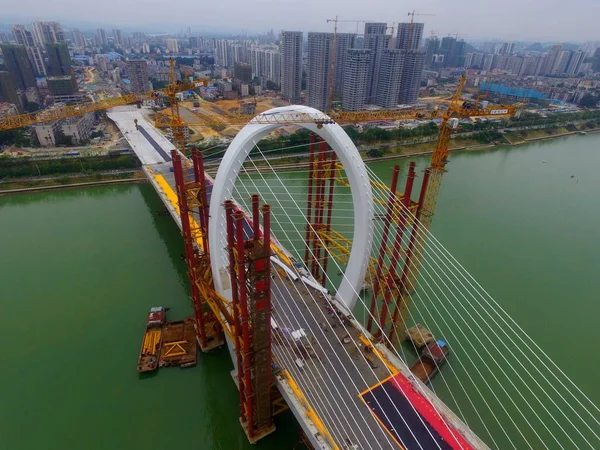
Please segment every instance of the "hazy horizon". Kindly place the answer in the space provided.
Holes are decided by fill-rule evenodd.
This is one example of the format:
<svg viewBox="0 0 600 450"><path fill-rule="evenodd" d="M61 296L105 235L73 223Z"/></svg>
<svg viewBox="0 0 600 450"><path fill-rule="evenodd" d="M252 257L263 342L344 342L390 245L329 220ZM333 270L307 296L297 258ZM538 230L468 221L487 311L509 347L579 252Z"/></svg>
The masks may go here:
<svg viewBox="0 0 600 450"><path fill-rule="evenodd" d="M108 28L115 27L133 31L176 33L189 27L195 33L222 35L256 34L270 30L333 31L333 24L326 22L338 15L340 20L380 21L389 23L409 21L408 11L417 8L417 13L432 14L436 16L416 16L414 21L425 22L425 38L433 32L440 36L451 34L470 40L498 39L502 40L582 42L600 40L596 21L600 14L600 2L593 0L572 0L569 4L569 15L565 14L564 2L560 0L505 0L491 6L475 0L463 0L459 2L449 2L442 0L427 0L420 2L395 2L388 0L349 3L338 0L323 2L307 0L299 4L290 0L247 2L236 0L212 4L207 8L189 0L180 0L169 17L165 15L165 4L156 0L136 1L127 3L108 0L73 7L68 0L49 2L38 0L24 0L11 4L11 14L2 19L3 24L28 23L36 20L61 22L64 26L91 29L101 26ZM339 32L356 32L356 23L340 22L338 28ZM359 31L363 30L363 23L358 23Z"/></svg>

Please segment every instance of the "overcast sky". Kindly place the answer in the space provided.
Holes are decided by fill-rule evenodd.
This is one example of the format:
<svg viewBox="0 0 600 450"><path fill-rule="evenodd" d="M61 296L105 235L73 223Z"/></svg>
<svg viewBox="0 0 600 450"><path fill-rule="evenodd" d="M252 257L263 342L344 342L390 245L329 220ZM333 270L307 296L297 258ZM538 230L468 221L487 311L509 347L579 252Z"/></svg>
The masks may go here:
<svg viewBox="0 0 600 450"><path fill-rule="evenodd" d="M330 31L333 27L325 21L338 15L340 19L397 22L406 21L408 11L415 9L421 13L436 14L414 18L425 23L426 37L434 30L438 35L458 34L468 40L491 38L514 40L541 40L572 41L600 40L600 0L446 0L211 0L17 0L0 0L0 22L22 20L55 20L67 23L76 21L118 26L122 28L167 31L190 27L196 32L258 32L268 30ZM344 23L340 25L340 31L356 31L356 24Z"/></svg>

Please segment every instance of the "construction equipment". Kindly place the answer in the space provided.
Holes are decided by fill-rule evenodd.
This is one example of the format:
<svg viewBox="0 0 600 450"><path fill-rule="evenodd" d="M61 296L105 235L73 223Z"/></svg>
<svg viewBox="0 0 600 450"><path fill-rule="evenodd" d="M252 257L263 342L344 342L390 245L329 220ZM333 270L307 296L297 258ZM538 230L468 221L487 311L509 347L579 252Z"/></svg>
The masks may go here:
<svg viewBox="0 0 600 450"><path fill-rule="evenodd" d="M251 119L253 123L264 124L288 124L315 123L319 125L326 125L331 123L348 124L352 123L403 120L429 120L442 119L447 112L440 109L429 110L418 109L414 110L386 110L364 111L332 111L328 114L320 113L291 111L287 113L280 113L276 116L265 114L259 114L254 117L247 115L233 113L217 115L196 115L197 120L183 122L187 125L206 126L220 125L239 126L246 125ZM472 117L490 117L499 118L513 116L521 105L501 105L484 108L454 109L450 118L462 119ZM170 126L171 120L170 115L158 113L155 117L155 127L162 128Z"/></svg>

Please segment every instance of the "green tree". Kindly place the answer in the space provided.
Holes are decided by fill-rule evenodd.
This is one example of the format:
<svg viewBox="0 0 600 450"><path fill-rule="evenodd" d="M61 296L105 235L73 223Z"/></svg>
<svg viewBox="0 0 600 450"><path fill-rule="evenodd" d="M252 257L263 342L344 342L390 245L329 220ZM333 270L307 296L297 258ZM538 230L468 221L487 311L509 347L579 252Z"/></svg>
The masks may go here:
<svg viewBox="0 0 600 450"><path fill-rule="evenodd" d="M38 103L34 102L27 102L24 108L26 112L32 113L37 111L40 110L41 106Z"/></svg>
<svg viewBox="0 0 600 450"><path fill-rule="evenodd" d="M72 136L66 136L62 131L58 131L56 134L56 145L59 146L72 146L73 144L73 140Z"/></svg>
<svg viewBox="0 0 600 450"><path fill-rule="evenodd" d="M269 79L266 83L266 89L269 90L278 91L280 90L280 86L276 83L270 80Z"/></svg>
<svg viewBox="0 0 600 450"><path fill-rule="evenodd" d="M355 144L358 141L360 134L358 130L355 127L351 126L346 126L345 128L344 126L344 130Z"/></svg>
<svg viewBox="0 0 600 450"><path fill-rule="evenodd" d="M579 102L579 106L587 108L591 108L596 106L600 99L597 97L591 94L585 94L581 99Z"/></svg>

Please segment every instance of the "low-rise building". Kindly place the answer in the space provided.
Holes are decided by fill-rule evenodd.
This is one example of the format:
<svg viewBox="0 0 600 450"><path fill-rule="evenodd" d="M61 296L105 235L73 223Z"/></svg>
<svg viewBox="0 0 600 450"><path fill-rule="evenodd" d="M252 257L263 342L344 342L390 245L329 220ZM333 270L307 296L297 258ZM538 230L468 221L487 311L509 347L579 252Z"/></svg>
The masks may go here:
<svg viewBox="0 0 600 450"><path fill-rule="evenodd" d="M0 102L0 117L6 116L17 115L19 112L16 105L6 102Z"/></svg>
<svg viewBox="0 0 600 450"><path fill-rule="evenodd" d="M72 137L73 144L81 144L88 140L92 132L94 125L94 113L88 113L84 115L72 117L64 120L61 126L62 131L65 136Z"/></svg>
<svg viewBox="0 0 600 450"><path fill-rule="evenodd" d="M52 76L47 78L48 89L53 96L60 96L71 95L75 94L76 90L76 86L73 79L71 75L64 75L60 76Z"/></svg>
<svg viewBox="0 0 600 450"><path fill-rule="evenodd" d="M60 129L60 121L52 121L54 122L45 123L33 126L39 143L43 147L56 146L56 135Z"/></svg>

